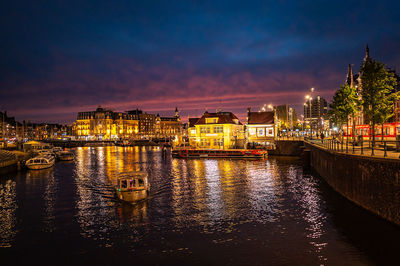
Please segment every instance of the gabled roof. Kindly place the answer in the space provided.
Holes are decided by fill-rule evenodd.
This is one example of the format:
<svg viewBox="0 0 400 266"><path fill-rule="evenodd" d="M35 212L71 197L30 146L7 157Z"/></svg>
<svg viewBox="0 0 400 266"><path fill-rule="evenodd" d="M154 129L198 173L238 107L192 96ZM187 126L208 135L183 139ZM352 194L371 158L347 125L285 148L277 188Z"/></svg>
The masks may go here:
<svg viewBox="0 0 400 266"><path fill-rule="evenodd" d="M189 127L194 127L196 123L197 123L200 118L189 118L188 123L189 121Z"/></svg>
<svg viewBox="0 0 400 266"><path fill-rule="evenodd" d="M225 112L209 113L207 112L203 114L203 115L197 122L195 125L210 124L233 124L242 125L239 120L233 113L229 112ZM206 123L206 118L218 118L218 122L216 123Z"/></svg>
<svg viewBox="0 0 400 266"><path fill-rule="evenodd" d="M248 124L274 124L274 112L272 111L269 111L265 112L248 112Z"/></svg>

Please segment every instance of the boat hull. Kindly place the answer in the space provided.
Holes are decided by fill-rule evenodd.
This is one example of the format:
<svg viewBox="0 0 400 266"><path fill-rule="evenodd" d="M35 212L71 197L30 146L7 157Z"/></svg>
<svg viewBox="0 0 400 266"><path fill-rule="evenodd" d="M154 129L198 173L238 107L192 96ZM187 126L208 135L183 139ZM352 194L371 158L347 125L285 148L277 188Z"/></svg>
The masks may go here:
<svg viewBox="0 0 400 266"><path fill-rule="evenodd" d="M38 164L30 165L26 165L28 169L35 170L37 170L46 169L51 167L55 164L53 163L51 164Z"/></svg>
<svg viewBox="0 0 400 266"><path fill-rule="evenodd" d="M69 161L74 160L74 156L72 155L70 156L59 156L59 160L62 161Z"/></svg>
<svg viewBox="0 0 400 266"><path fill-rule="evenodd" d="M172 151L172 156L178 158L228 158L251 159L261 159L267 157L267 151L261 150L210 150L188 149L180 149Z"/></svg>
<svg viewBox="0 0 400 266"><path fill-rule="evenodd" d="M138 190L120 191L118 190L116 191L118 198L119 199L124 201L133 202L139 201L144 199L147 198L148 194L148 190L144 190L146 189L142 190Z"/></svg>

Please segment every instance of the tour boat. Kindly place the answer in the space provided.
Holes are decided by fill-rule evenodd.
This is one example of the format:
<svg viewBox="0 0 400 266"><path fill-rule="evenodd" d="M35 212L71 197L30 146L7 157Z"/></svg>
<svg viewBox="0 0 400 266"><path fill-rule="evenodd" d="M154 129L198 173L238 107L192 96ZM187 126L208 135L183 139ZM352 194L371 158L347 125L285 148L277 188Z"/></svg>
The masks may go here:
<svg viewBox="0 0 400 266"><path fill-rule="evenodd" d="M140 171L136 171L132 172L128 172L120 173L118 177L117 183L116 190L117 195L120 200L131 202L139 201L144 199L148 196L149 192L150 186L148 182L148 177L146 172Z"/></svg>
<svg viewBox="0 0 400 266"><path fill-rule="evenodd" d="M45 154L43 155L42 155L29 159L25 164L29 169L36 170L42 169L49 168L53 166L55 162L55 157L49 154Z"/></svg>
<svg viewBox="0 0 400 266"><path fill-rule="evenodd" d="M224 150L210 149L206 149L182 148L180 149L175 149L171 152L173 157L182 158L243 158L264 158L268 155L266 150L253 149L255 150L243 149L228 149Z"/></svg>
<svg viewBox="0 0 400 266"><path fill-rule="evenodd" d="M58 156L59 160L64 161L69 161L74 159L74 153L73 153L69 151L62 151L58 153Z"/></svg>

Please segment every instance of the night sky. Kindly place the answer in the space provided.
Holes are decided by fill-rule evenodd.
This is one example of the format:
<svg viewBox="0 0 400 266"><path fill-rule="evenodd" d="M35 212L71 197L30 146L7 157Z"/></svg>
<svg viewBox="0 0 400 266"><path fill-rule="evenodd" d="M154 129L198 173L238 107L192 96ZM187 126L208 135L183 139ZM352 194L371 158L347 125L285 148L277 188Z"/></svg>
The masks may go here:
<svg viewBox="0 0 400 266"><path fill-rule="evenodd" d="M2 1L1 10L0 111L7 110L9 115L21 120L69 123L76 119L77 112L94 110L98 105L120 111L140 108L147 112L164 115L172 115L176 105L184 118L202 115L205 110L214 111L218 108L235 113L240 118L244 119L247 106L257 111L262 104L288 104L296 107L297 112L301 114L305 95L310 87L315 87L315 93L330 100L335 90L345 81L348 64L352 63L357 71L365 53L365 47L368 42L371 56L393 68L400 70L400 5L397 1L275 1L122 1Z"/></svg>

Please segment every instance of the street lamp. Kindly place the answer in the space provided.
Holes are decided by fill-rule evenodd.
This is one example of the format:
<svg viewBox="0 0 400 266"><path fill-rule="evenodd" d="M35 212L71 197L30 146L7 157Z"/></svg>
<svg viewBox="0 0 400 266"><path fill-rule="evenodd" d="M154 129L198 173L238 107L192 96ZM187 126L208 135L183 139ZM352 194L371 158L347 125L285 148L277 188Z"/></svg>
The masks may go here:
<svg viewBox="0 0 400 266"><path fill-rule="evenodd" d="M312 102L312 97L309 96L311 95L307 95L306 94L305 99L309 101L309 114L310 130L310 136L312 140L312 114L311 116L312 106L311 108L312 103L311 100ZM311 88L310 91L313 92L314 88ZM306 107L306 102L305 105Z"/></svg>

